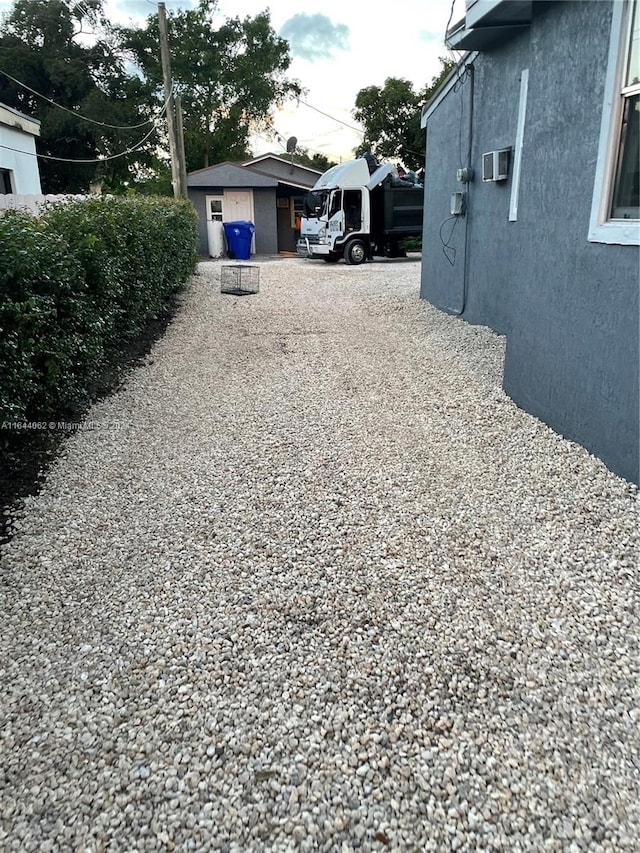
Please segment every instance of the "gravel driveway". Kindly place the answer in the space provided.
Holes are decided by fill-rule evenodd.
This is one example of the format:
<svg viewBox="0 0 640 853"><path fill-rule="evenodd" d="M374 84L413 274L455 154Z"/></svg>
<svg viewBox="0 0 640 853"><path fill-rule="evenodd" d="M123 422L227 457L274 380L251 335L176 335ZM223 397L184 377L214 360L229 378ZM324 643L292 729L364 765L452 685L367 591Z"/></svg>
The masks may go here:
<svg viewBox="0 0 640 853"><path fill-rule="evenodd" d="M201 263L175 323L120 392L92 408L89 428L70 437L40 496L28 499L14 539L3 548L1 662L0 849L10 851L431 851L640 851L640 692L637 492L596 460L520 410L500 390L504 341L489 331L445 316L418 299L420 263L412 260L345 267L292 259L260 262L260 294L238 298L220 294L220 263Z"/></svg>

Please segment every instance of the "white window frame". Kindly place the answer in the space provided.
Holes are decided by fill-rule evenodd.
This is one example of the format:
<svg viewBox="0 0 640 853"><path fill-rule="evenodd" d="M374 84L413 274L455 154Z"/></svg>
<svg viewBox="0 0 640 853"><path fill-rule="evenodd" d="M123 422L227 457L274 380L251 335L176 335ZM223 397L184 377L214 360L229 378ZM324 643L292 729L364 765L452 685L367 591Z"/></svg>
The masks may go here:
<svg viewBox="0 0 640 853"><path fill-rule="evenodd" d="M13 170L4 167L0 167L0 172L5 174L8 182L9 188L6 194L15 194L15 179ZM0 191L4 194L4 191Z"/></svg>
<svg viewBox="0 0 640 853"><path fill-rule="evenodd" d="M633 0L613 0L613 11L602 115L588 241L622 245L640 245L640 220L610 219L610 212L618 155L623 105L622 88L622 77L626 68L630 39L630 31L633 8Z"/></svg>
<svg viewBox="0 0 640 853"><path fill-rule="evenodd" d="M222 194L212 194L210 195L206 195L205 199L206 209L206 217L207 221L218 221L222 223L224 219L224 199ZM214 219L211 210L211 201L219 201L221 209L219 215L221 219Z"/></svg>

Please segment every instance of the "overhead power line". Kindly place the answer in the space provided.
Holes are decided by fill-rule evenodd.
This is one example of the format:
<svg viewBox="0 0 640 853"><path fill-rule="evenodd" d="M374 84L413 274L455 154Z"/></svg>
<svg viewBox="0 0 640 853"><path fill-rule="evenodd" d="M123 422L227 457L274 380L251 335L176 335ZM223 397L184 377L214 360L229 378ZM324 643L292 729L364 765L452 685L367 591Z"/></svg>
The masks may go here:
<svg viewBox="0 0 640 853"><path fill-rule="evenodd" d="M57 103L51 99L33 89L29 86L6 72L0 68L0 73L13 82L22 87L56 107L72 115L77 118L105 128L117 130L134 130L145 126L154 122L153 118L138 124L126 126L122 126L114 125L92 119L62 105ZM167 104L165 102L162 112L166 109Z"/></svg>
<svg viewBox="0 0 640 853"><path fill-rule="evenodd" d="M137 151L156 130L155 125L139 142L120 153L112 155L106 155L102 157L90 159L75 159L65 158L49 155L28 152L8 146L0 144L0 148L36 157L40 159L49 160L59 162L86 164L94 164L117 159L128 155Z"/></svg>
<svg viewBox="0 0 640 853"><path fill-rule="evenodd" d="M360 134L364 135L365 131L361 129L347 123L315 107L302 99L298 97L296 100L300 103L334 121Z"/></svg>
<svg viewBox="0 0 640 853"><path fill-rule="evenodd" d="M268 131L254 134L255 137L260 137L270 143L274 141L274 136L278 143L283 147L281 143L286 142L287 137L283 136L278 131L274 130L270 132ZM305 144L300 146L306 151L323 156L329 156L324 152L313 148Z"/></svg>

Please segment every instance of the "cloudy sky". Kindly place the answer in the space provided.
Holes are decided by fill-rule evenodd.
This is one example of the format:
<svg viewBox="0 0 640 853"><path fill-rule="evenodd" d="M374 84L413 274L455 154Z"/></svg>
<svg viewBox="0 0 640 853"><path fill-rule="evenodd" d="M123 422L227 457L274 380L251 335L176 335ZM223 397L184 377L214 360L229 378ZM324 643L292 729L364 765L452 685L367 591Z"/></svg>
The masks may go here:
<svg viewBox="0 0 640 853"><path fill-rule="evenodd" d="M301 81L308 93L303 97L307 104L288 104L275 117L275 128L284 140L295 134L300 144L312 151L319 151L334 159L349 159L360 138L359 134L343 125L355 126L352 114L357 92L366 86L383 84L389 75L412 80L416 89L431 81L440 68L439 57L446 55L443 39L453 0L399 0L383 6L373 3L328 0L305 7L304 3L293 4L288 0L219 0L218 10L221 17L252 16L269 7L273 29L290 42L293 61L289 73ZM107 0L105 7L109 18L115 22L139 21L155 11L156 3L151 0ZM277 149L277 142L259 138L254 140L256 154ZM164 0L168 11L195 5L194 1ZM464 0L454 0L453 22L464 15ZM7 0L0 0L0 11L12 5Z"/></svg>

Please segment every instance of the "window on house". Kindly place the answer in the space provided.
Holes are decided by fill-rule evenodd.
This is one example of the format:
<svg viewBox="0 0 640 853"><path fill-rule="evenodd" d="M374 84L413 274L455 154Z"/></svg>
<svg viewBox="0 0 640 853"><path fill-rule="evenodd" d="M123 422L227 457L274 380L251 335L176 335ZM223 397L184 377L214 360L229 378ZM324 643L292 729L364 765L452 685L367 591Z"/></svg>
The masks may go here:
<svg viewBox="0 0 640 853"><path fill-rule="evenodd" d="M622 102L620 131L617 155L616 172L611 210L611 219L640 219L640 35L640 24L639 3L635 0L629 24L627 52L621 87Z"/></svg>
<svg viewBox="0 0 640 853"><path fill-rule="evenodd" d="M12 182L12 172L7 169L0 169L0 194L9 194L13 193Z"/></svg>
<svg viewBox="0 0 640 853"><path fill-rule="evenodd" d="M613 4L613 12L608 63L605 82L605 91L589 235L590 241L617 244L638 245L640 239L640 0L623 0Z"/></svg>

